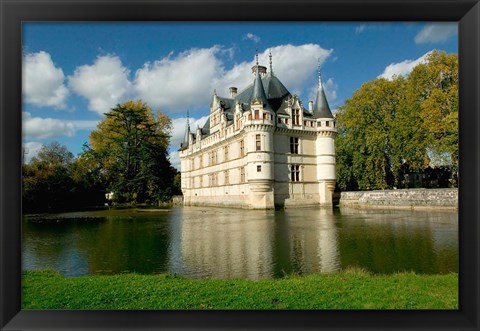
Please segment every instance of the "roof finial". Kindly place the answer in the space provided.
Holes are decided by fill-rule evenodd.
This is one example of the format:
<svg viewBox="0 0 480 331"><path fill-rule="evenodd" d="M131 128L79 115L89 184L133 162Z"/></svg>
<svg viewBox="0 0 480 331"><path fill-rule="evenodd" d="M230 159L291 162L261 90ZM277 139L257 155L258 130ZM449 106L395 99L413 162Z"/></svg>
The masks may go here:
<svg viewBox="0 0 480 331"><path fill-rule="evenodd" d="M272 58L272 54L270 49L269 51L269 56L270 68L270 72L273 73Z"/></svg>
<svg viewBox="0 0 480 331"><path fill-rule="evenodd" d="M258 47L256 50L256 66L258 67L259 64L258 59Z"/></svg>
<svg viewBox="0 0 480 331"><path fill-rule="evenodd" d="M318 88L321 88L322 86L321 74L320 67L320 58L318 58Z"/></svg>

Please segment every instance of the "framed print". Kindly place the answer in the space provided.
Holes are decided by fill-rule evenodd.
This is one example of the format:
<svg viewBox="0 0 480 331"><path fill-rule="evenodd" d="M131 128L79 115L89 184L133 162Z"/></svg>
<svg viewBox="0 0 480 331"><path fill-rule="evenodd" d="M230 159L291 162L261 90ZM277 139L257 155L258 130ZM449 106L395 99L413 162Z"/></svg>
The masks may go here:
<svg viewBox="0 0 480 331"><path fill-rule="evenodd" d="M1 219L0 326L2 330L99 329L154 330L181 329L414 329L479 330L479 248L480 4L476 1L226 1L28 1L0 0L1 20L0 207Z"/></svg>

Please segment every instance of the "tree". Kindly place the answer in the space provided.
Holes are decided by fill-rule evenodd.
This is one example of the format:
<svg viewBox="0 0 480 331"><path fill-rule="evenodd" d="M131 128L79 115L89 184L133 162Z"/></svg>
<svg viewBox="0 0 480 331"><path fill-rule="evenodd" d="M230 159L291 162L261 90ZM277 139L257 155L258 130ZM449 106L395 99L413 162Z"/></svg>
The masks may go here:
<svg viewBox="0 0 480 331"><path fill-rule="evenodd" d="M163 200L167 199L171 196L174 171L168 159L168 154L167 150L170 138L171 121L166 115L158 112L155 118L149 106L140 100L136 101L128 101L113 108L97 126L97 130L90 132L90 148L101 169L101 173L108 189L114 192L114 199L118 202L145 202Z"/></svg>
<svg viewBox="0 0 480 331"><path fill-rule="evenodd" d="M429 153L430 158L436 160L436 163L442 165L451 165L453 172L453 184L457 186L458 166L458 57L456 54L449 54L439 51L434 51L427 56L427 62L417 65L412 71L409 76L409 88L416 100L416 106L423 122L423 127L427 134L425 140Z"/></svg>
<svg viewBox="0 0 480 331"><path fill-rule="evenodd" d="M402 112L403 95L400 93L405 80L400 77L390 81L382 78L363 84L337 113L337 118L339 130L339 135L337 139L337 152L339 164L339 186L344 189L355 187L356 188L365 189L392 188L397 181L396 174L401 164L400 146L397 134L400 129L396 124L396 119Z"/></svg>
<svg viewBox="0 0 480 331"><path fill-rule="evenodd" d="M73 154L69 151L66 146L62 145L59 142L55 141L45 145L42 145L36 157L33 157L31 162L40 162L45 164L49 166L66 166L70 165L74 158Z"/></svg>
<svg viewBox="0 0 480 331"><path fill-rule="evenodd" d="M407 78L399 76L391 80L377 79L363 84L337 112L338 135L336 140L337 156L337 183L341 190L360 189L379 189L390 188L401 185L403 174L408 171L418 171L432 165L432 159L440 159L443 166L447 160L452 165L455 174L458 167L458 60L455 54L448 55L444 52L434 51L427 58L426 62L416 66Z"/></svg>
<svg viewBox="0 0 480 331"><path fill-rule="evenodd" d="M22 192L22 202L24 211L49 211L66 209L76 202L72 198L71 191L73 183L70 177L70 166L73 161L73 155L65 146L61 145L57 142L53 142L42 146L36 157L32 158L31 163L22 165L22 175L23 179Z"/></svg>

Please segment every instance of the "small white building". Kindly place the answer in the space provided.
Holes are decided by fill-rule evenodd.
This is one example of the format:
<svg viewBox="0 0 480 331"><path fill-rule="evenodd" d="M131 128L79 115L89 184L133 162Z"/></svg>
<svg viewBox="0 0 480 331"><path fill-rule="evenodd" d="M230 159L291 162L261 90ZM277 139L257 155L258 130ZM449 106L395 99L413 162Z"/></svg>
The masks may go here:
<svg viewBox="0 0 480 331"><path fill-rule="evenodd" d="M315 104L310 100L307 110L296 95L292 95L272 71L272 58L270 53L270 70L258 64L252 67L253 83L237 94L237 87L230 87L230 96L221 97L213 93L209 118L203 127L192 133L187 119L185 136L180 148L181 170L181 184L185 205L227 206L254 209L270 209L275 207L320 206L332 206L332 195L335 185L335 147L336 125L325 95L319 71L318 76L318 85Z"/></svg>

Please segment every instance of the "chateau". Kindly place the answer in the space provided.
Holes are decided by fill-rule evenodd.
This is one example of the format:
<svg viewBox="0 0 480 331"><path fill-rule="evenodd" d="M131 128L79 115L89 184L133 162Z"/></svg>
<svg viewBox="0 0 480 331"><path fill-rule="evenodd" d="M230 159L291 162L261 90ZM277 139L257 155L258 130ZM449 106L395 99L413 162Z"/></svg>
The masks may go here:
<svg viewBox="0 0 480 331"><path fill-rule="evenodd" d="M311 100L306 110L297 95L292 95L272 71L272 57L270 53L270 70L258 64L258 53L256 65L252 67L253 83L238 93L236 87L229 87L229 97L219 97L214 90L210 110L209 118L203 127L192 132L187 118L185 138L180 146L181 172L181 184L185 205L227 206L254 209L267 209L298 206L332 206L332 195L335 185L335 148L336 124L328 104L319 71L315 105Z"/></svg>

